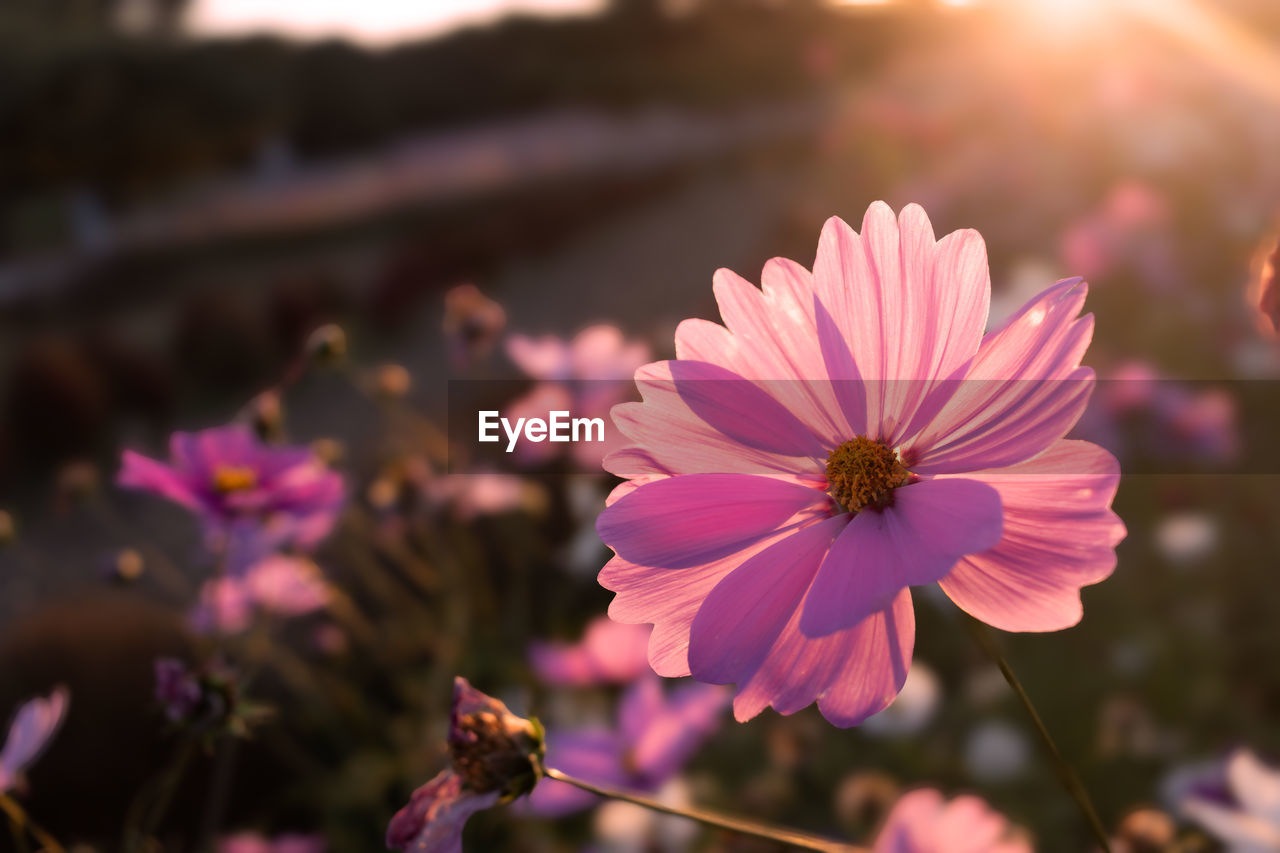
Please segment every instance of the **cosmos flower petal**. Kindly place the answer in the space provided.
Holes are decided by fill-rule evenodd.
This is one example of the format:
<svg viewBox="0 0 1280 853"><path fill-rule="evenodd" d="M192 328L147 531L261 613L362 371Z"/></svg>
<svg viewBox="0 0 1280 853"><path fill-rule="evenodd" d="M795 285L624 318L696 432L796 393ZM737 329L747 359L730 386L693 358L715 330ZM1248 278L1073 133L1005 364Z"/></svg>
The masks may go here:
<svg viewBox="0 0 1280 853"><path fill-rule="evenodd" d="M713 561L676 572L666 569L638 565L614 556L598 575L601 585L617 594L608 610L610 618L625 623L654 623L648 647L649 665L660 675L671 678L689 676L687 649L693 619L706 596L720 580L750 557L790 534L790 529L772 533L742 550Z"/></svg>
<svg viewBox="0 0 1280 853"><path fill-rule="evenodd" d="M733 553L777 529L800 513L826 504L826 494L793 482L741 474L697 474L649 482L607 507L597 521L597 531L619 556L637 564L672 569L696 566Z"/></svg>
<svg viewBox="0 0 1280 853"><path fill-rule="evenodd" d="M42 753L63 723L69 702L69 693L65 687L58 687L47 697L32 699L20 707L9 730L4 747L0 754L0 793L9 788L20 774L24 772Z"/></svg>
<svg viewBox="0 0 1280 853"><path fill-rule="evenodd" d="M201 506L200 500L184 476L171 467L130 450L125 450L122 455L121 468L117 478L118 484L123 487L156 493L191 510L199 510Z"/></svg>
<svg viewBox="0 0 1280 853"><path fill-rule="evenodd" d="M952 473L1011 465L1033 457L1067 432L1082 415L1094 385L1093 370L1078 366L1092 335L1092 316L1078 317L1088 287L1076 278L1059 283L1023 307L1002 328L987 334L964 379L943 384L950 397L932 420L904 444L904 455L912 460L911 469L921 474Z"/></svg>
<svg viewBox="0 0 1280 853"><path fill-rule="evenodd" d="M409 803L394 816L388 827L385 841L388 848L409 853L462 853L462 834L467 820L475 813L496 805L502 795L497 791L478 794L464 788L460 777L446 769L414 792Z"/></svg>
<svg viewBox="0 0 1280 853"><path fill-rule="evenodd" d="M1241 749L1233 752L1226 765L1227 780L1233 794L1246 812L1262 818L1280 830L1280 772L1266 766L1250 751Z"/></svg>
<svg viewBox="0 0 1280 853"><path fill-rule="evenodd" d="M658 362L640 368L634 377L644 399L644 403L626 403L615 406L611 412L615 426L635 446L643 447L663 470L673 474L708 473L763 473L793 476L800 471L820 480L823 467L814 459L802 459L740 444L714 427L693 410L678 388L670 368L671 362ZM743 379L730 380L730 384L747 384Z"/></svg>
<svg viewBox="0 0 1280 853"><path fill-rule="evenodd" d="M1003 539L989 550L962 558L939 585L962 610L994 627L1010 631L1053 631L1075 625L1081 617L1080 587L1106 579L1116 564L1114 547L1125 535L1124 525L1109 507L1119 484L1119 467L1114 457L1104 449L1086 442L1061 440L1032 461L989 472L974 472L964 476L985 482L999 492L1004 509Z"/></svg>
<svg viewBox="0 0 1280 853"><path fill-rule="evenodd" d="M679 686L658 713L652 715L640 736L631 742L630 759L635 771L655 783L670 778L689 760L706 738L719 727L720 720L730 702L730 693L722 686L693 683Z"/></svg>
<svg viewBox="0 0 1280 853"><path fill-rule="evenodd" d="M641 736L652 719L662 711L665 703L660 679L652 677L641 677L628 687L619 701L618 714L619 728L622 736L629 741L633 741Z"/></svg>
<svg viewBox="0 0 1280 853"><path fill-rule="evenodd" d="M707 596L693 621L689 644L689 663L692 674L700 680L720 684L746 680L761 664L801 601L831 543L845 523L845 518L833 517L809 526L778 542L744 562L721 580Z"/></svg>
<svg viewBox="0 0 1280 853"><path fill-rule="evenodd" d="M949 377L976 353L988 313L990 289L984 245L976 232L956 232L945 245L936 242L928 218L918 205L908 205L898 217L881 201L868 208L860 235L836 217L824 226L814 270L815 293L836 320L862 377L869 381L868 418L869 434L896 443L925 397L928 381ZM913 342L911 346L900 345L905 336Z"/></svg>
<svg viewBox="0 0 1280 853"><path fill-rule="evenodd" d="M960 796L948 802L936 790L922 789L904 794L893 807L876 838L873 848L874 853L1030 853L1031 847L1026 841L1009 837L1010 826L1006 818L992 810L984 801L972 796Z"/></svg>
<svg viewBox="0 0 1280 853"><path fill-rule="evenodd" d="M894 504L882 511L864 510L852 519L831 548L807 595L799 628L809 637L819 637L850 627L888 606L903 587L936 582L945 576L963 555L986 550L1000 541L1002 514L999 492L987 484L965 479L937 479L924 481L896 490Z"/></svg>
<svg viewBox="0 0 1280 853"><path fill-rule="evenodd" d="M725 368L706 362L675 360L668 364L677 392L693 412L715 429L741 445L777 455L800 457L825 455L817 436L799 419L760 386Z"/></svg>
<svg viewBox="0 0 1280 853"><path fill-rule="evenodd" d="M839 727L855 726L887 707L901 690L909 670L913 652L915 635L914 609L909 589L902 589L889 608L872 615L855 626L815 642L833 641L833 650L838 655L839 667L818 699L819 710L828 721Z"/></svg>
<svg viewBox="0 0 1280 853"><path fill-rule="evenodd" d="M569 775L601 785L627 787L628 775L622 765L621 759L625 751L625 742L619 733L601 728L592 728L573 731L551 731L547 737L547 760L550 765ZM561 817L589 808L599 801L598 797L570 785L547 778L542 778L528 797L528 810L543 817Z"/></svg>
<svg viewBox="0 0 1280 853"><path fill-rule="evenodd" d="M1271 853L1280 848L1280 827L1258 816L1208 800L1190 797L1180 803L1179 808L1183 815L1201 826L1227 845L1231 853Z"/></svg>
<svg viewBox="0 0 1280 853"><path fill-rule="evenodd" d="M848 345L841 335L834 319L824 305L815 296L814 305L817 336L826 368L830 377L832 392L850 429L833 443L837 445L850 435L861 435L867 432L868 405L867 398L867 385L863 382Z"/></svg>

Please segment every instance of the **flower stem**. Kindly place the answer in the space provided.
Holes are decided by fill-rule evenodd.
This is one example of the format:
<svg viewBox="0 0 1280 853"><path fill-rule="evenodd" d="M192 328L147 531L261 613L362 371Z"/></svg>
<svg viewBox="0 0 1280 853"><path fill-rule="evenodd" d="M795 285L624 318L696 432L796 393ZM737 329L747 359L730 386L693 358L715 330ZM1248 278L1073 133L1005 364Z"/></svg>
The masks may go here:
<svg viewBox="0 0 1280 853"><path fill-rule="evenodd" d="M0 792L0 809L6 813L17 834L21 837L24 830L37 840L41 846L42 853L65 853L64 848L53 836L30 818L19 803L6 794ZM25 840L22 846L25 848Z"/></svg>
<svg viewBox="0 0 1280 853"><path fill-rule="evenodd" d="M645 796L625 791L598 786L570 776L554 768L545 769L545 776L600 796L626 802L659 812L687 818L714 827L742 834L774 841L801 849L815 851L819 853L867 853L866 848L827 840L802 833L770 826L699 809L671 807Z"/></svg>
<svg viewBox="0 0 1280 853"><path fill-rule="evenodd" d="M1083 815L1093 835L1104 853L1112 853L1107 833L1081 780L1063 756L1046 727L1027 693L1003 655L993 635L985 624L965 615L964 621L969 631L981 649L992 659L1015 694L1036 730L1054 766L1060 781Z"/></svg>

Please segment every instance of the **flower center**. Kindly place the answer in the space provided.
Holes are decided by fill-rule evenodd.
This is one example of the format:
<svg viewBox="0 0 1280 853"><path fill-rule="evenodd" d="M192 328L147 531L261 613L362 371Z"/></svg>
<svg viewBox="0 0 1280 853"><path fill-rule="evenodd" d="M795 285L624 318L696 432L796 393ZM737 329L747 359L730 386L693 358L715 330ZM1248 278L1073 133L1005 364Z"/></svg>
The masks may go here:
<svg viewBox="0 0 1280 853"><path fill-rule="evenodd" d="M257 476L256 471L249 467L241 466L223 465L215 468L212 477L213 485L216 491L224 494L252 489L257 485Z"/></svg>
<svg viewBox="0 0 1280 853"><path fill-rule="evenodd" d="M868 507L882 509L893 504L893 490L907 483L910 475L907 469L901 462L896 451L882 443L863 436L858 436L840 445L831 452L826 468L829 495L847 512L856 512Z"/></svg>

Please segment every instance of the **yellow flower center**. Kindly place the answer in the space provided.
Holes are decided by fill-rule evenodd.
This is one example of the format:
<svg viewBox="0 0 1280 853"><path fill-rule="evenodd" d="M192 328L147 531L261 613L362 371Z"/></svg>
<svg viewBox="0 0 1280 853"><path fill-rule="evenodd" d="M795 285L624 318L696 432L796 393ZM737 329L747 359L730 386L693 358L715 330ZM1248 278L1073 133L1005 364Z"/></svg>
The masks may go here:
<svg viewBox="0 0 1280 853"><path fill-rule="evenodd" d="M868 507L882 509L893 504L893 490L907 483L910 475L907 469L901 462L896 451L882 443L863 436L858 436L840 445L831 452L826 468L829 495L847 512L856 512Z"/></svg>
<svg viewBox="0 0 1280 853"><path fill-rule="evenodd" d="M223 494L253 489L257 484L257 474L252 468L241 466L224 465L215 468L212 478L214 489Z"/></svg>

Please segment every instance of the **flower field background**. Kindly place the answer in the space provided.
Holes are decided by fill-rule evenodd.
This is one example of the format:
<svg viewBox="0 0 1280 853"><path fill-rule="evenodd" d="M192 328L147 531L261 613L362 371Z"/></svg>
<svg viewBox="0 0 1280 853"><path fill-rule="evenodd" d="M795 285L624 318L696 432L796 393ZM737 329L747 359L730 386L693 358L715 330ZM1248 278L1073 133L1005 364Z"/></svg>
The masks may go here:
<svg viewBox="0 0 1280 853"><path fill-rule="evenodd" d="M594 417L639 396L630 378L644 363L675 357L676 325L690 317L721 322L711 280L724 267L755 283L775 256L813 268L824 221L838 215L857 229L872 201L923 205L937 234L976 228L990 260L992 329L1062 278L1087 279L1096 389L1070 435L1113 452L1123 472L1112 508L1127 530L1110 577L1082 590L1082 620L1061 632L993 634L1120 851L1280 849L1274 769L1280 762L1280 602L1273 580L1280 543L1280 384L1275 283L1280 206L1280 14L1262 0L1085 3L616 2L589 18L520 18L388 48L250 37L211 40L183 29L183 3L21 2L0 12L0 719L40 696L0 757L0 791L67 850L379 850L410 795L447 767L455 675L546 727L547 762L581 778L884 850L959 852L945 830L927 844L909 830L947 799L974 794L1014 827L1014 841L1049 853L1097 848L1010 688L938 587L913 589L917 639L907 685L887 709L854 728L836 728L814 707L734 721L731 689L655 677L646 659L647 630L606 620L613 594L596 580L612 555L595 526L617 478L593 445L527 445L520 454L485 456L455 428L460 400L513 412L563 406ZM591 797L544 779L533 796L470 818L467 851L768 851L784 847ZM56 849L33 833L26 849Z"/></svg>

